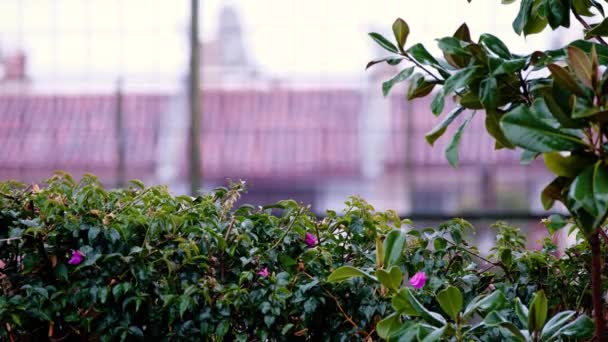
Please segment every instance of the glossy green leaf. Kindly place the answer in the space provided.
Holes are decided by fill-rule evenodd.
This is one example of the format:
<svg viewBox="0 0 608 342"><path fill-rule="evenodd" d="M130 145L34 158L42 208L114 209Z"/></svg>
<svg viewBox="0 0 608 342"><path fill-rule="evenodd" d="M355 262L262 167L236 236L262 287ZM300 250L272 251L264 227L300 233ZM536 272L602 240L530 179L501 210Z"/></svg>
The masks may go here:
<svg viewBox="0 0 608 342"><path fill-rule="evenodd" d="M393 230L387 234L384 243L384 251L385 255L383 264L385 268L389 268L397 264L403 255L403 251L405 247L407 235L404 231L400 230Z"/></svg>
<svg viewBox="0 0 608 342"><path fill-rule="evenodd" d="M605 166L599 161L593 166L589 167L578 175L574 180L571 186L568 195L568 208L575 216L586 233L594 231L596 227L603 223L608 209L608 172ZM590 220L587 220L585 215L580 212L582 210L589 215Z"/></svg>
<svg viewBox="0 0 608 342"><path fill-rule="evenodd" d="M434 326L438 327L442 326L446 324L446 320L439 314L431 311L424 307L416 298L410 289L406 288L403 290L404 295L409 301L414 310L428 323Z"/></svg>
<svg viewBox="0 0 608 342"><path fill-rule="evenodd" d="M592 6L592 4L590 0L571 0L572 7L574 11L575 12L581 16L593 16L594 14L590 10Z"/></svg>
<svg viewBox="0 0 608 342"><path fill-rule="evenodd" d="M417 43L406 50L406 53L413 59L417 62L423 65L440 66L438 62L428 51L421 43Z"/></svg>
<svg viewBox="0 0 608 342"><path fill-rule="evenodd" d="M327 280L329 282L340 282L356 277L363 277L373 281L378 281L377 278L363 271L351 266L341 266L330 274Z"/></svg>
<svg viewBox="0 0 608 342"><path fill-rule="evenodd" d="M514 21L513 22L512 26L515 32L519 35L523 32L530 18L532 8L533 0L521 0L520 9Z"/></svg>
<svg viewBox="0 0 608 342"><path fill-rule="evenodd" d="M578 155L563 156L558 152L543 153L543 159L547 168L556 175L572 178L576 177L580 172L594 162L592 158L584 156Z"/></svg>
<svg viewBox="0 0 608 342"><path fill-rule="evenodd" d="M502 130L509 141L518 146L531 151L539 152L568 151L584 148L585 144L580 138L564 132L548 124L546 121L542 120L541 113L537 113L527 106L522 104L503 116L500 123Z"/></svg>
<svg viewBox="0 0 608 342"><path fill-rule="evenodd" d="M404 314L410 316L419 316L420 314L415 310L413 305L410 302L408 293L409 289L401 288L398 293L393 296L391 303L394 309L399 313Z"/></svg>
<svg viewBox="0 0 608 342"><path fill-rule="evenodd" d="M457 130L454 135L445 152L448 161L452 167L457 167L459 162L459 146L461 138L465 128L474 116L475 113L472 113L469 118L462 122L462 123Z"/></svg>
<svg viewBox="0 0 608 342"><path fill-rule="evenodd" d="M370 35L370 37L378 44L386 50L393 53L397 54L399 51L397 47L380 34L378 33L372 32L368 34Z"/></svg>
<svg viewBox="0 0 608 342"><path fill-rule="evenodd" d="M387 96L392 88L396 84L404 81L413 74L414 70L414 67L408 67L399 72L399 73L387 81L383 82L382 85L382 91L384 96Z"/></svg>
<svg viewBox="0 0 608 342"><path fill-rule="evenodd" d="M440 114L443 110L444 106L444 97L449 94L467 85L477 77L478 77L477 73L479 69L479 66L471 66L460 70L452 75L445 81L444 86L437 94L433 100L432 105L431 103L432 112L436 115Z"/></svg>
<svg viewBox="0 0 608 342"><path fill-rule="evenodd" d="M545 0L533 0L533 4L531 10L530 15L523 30L525 36L538 33L543 31L548 24L548 20L546 16L544 2Z"/></svg>
<svg viewBox="0 0 608 342"><path fill-rule="evenodd" d="M475 298L468 304L464 311L463 316L465 318L469 317L475 313L481 311L479 312L486 313L495 310L499 310L505 305L506 301L506 296L499 290L497 290L488 295L482 295Z"/></svg>
<svg viewBox="0 0 608 342"><path fill-rule="evenodd" d="M548 22L552 29L555 29L561 26L569 27L570 23L570 8L566 6L571 3L569 0L566 4L561 0L546 0L545 2Z"/></svg>
<svg viewBox="0 0 608 342"><path fill-rule="evenodd" d="M530 332L536 332L541 331L545 323L547 317L548 309L548 300L543 290L540 290L534 295L529 307L528 322L528 328Z"/></svg>
<svg viewBox="0 0 608 342"><path fill-rule="evenodd" d="M513 58L508 48L500 39L493 35L487 33L483 33L479 39L479 43L484 46L490 51L500 58L509 59Z"/></svg>
<svg viewBox="0 0 608 342"><path fill-rule="evenodd" d="M392 28L399 50L403 52L404 47L406 43L408 35L409 35L410 31L408 24L403 20L403 19L400 18L396 19L392 26Z"/></svg>
<svg viewBox="0 0 608 342"><path fill-rule="evenodd" d="M568 100L569 94L566 90L558 85L554 84L552 88L543 88L540 92L544 100L547 107L552 115L559 123L563 128L578 128L582 127L582 122L572 119L570 113L572 109L569 104ZM556 100L556 95L563 98L557 99Z"/></svg>
<svg viewBox="0 0 608 342"><path fill-rule="evenodd" d="M419 341L424 342L434 342L441 341L441 339L445 333L447 326L443 326L439 328L435 328L421 340Z"/></svg>
<svg viewBox="0 0 608 342"><path fill-rule="evenodd" d="M463 306L463 297L461 291L457 288L453 286L450 286L445 289L437 293L437 301L439 302L440 306L445 313L454 320L456 320Z"/></svg>
<svg viewBox="0 0 608 342"><path fill-rule="evenodd" d="M563 311L558 313L549 319L543 328L541 332L540 339L546 341L553 337L558 331L560 329L565 326L576 313L575 311Z"/></svg>
<svg viewBox="0 0 608 342"><path fill-rule="evenodd" d="M491 136L495 138L498 145L502 148L506 148L513 149L515 146L507 139L502 130L500 126L500 117L498 113L494 110L487 110L485 118L485 126L487 131Z"/></svg>
<svg viewBox="0 0 608 342"><path fill-rule="evenodd" d="M517 317L524 328L527 329L528 327L528 321L529 311L527 307L525 307L519 298L515 298L514 303L514 310Z"/></svg>
<svg viewBox="0 0 608 342"><path fill-rule="evenodd" d="M489 77L481 81L480 86L479 97L481 102L486 109L496 109L498 102L498 88L497 79L494 77Z"/></svg>
<svg viewBox="0 0 608 342"><path fill-rule="evenodd" d="M398 331L402 324L398 313L394 313L377 322L376 329L379 337L383 339L388 339Z"/></svg>
<svg viewBox="0 0 608 342"><path fill-rule="evenodd" d="M590 29L585 32L585 39L589 39L595 36L608 36L608 19L605 18L603 21L598 24L594 25Z"/></svg>
<svg viewBox="0 0 608 342"><path fill-rule="evenodd" d="M457 107L444 117L444 119L430 131L425 135L425 138L430 145L433 145L436 140L444 134L448 126L464 111L465 107Z"/></svg>
<svg viewBox="0 0 608 342"><path fill-rule="evenodd" d="M525 68L527 62L525 58L517 58L510 60L498 60L499 63L497 67L492 71L492 75L495 76L506 74L512 74L520 71Z"/></svg>
<svg viewBox="0 0 608 342"><path fill-rule="evenodd" d="M426 80L424 76L420 74L415 74L410 80L410 85L407 92L406 96L407 100L414 100L412 99L423 97L427 95L432 91L436 84L435 82L431 82Z"/></svg>
<svg viewBox="0 0 608 342"><path fill-rule="evenodd" d="M581 340L589 338L593 335L594 329L594 323L589 317L585 315L580 315L577 319L570 323L565 326L556 332L555 336L561 336L575 338ZM553 339L547 339L550 341Z"/></svg>
<svg viewBox="0 0 608 342"><path fill-rule="evenodd" d="M384 286L389 289L398 290L401 284L403 278L403 274L398 266L392 266L389 271L382 269L376 269L376 276L378 280Z"/></svg>

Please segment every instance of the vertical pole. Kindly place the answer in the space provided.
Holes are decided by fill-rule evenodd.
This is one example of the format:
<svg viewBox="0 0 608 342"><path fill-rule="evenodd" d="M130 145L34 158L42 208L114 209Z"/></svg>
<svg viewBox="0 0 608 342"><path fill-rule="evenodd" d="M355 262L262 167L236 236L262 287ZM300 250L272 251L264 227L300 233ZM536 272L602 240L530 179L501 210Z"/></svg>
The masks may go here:
<svg viewBox="0 0 608 342"><path fill-rule="evenodd" d="M119 78L116 83L115 102L115 125L117 162L116 173L116 187L119 188L125 185L125 172L126 150L126 137L123 120L123 107L122 84L122 80Z"/></svg>
<svg viewBox="0 0 608 342"><path fill-rule="evenodd" d="M406 174L406 185L407 189L406 194L407 203L409 206L408 214L412 214L415 213L415 203L416 177L415 173L416 169L416 164L414 156L414 142L416 138L415 135L417 128L415 124L416 122L414 116L417 113L413 113L414 109L414 105L410 101L406 101L405 106L405 113L400 114L405 116L404 124L405 126L404 132L405 137L404 141L405 145L404 170Z"/></svg>
<svg viewBox="0 0 608 342"><path fill-rule="evenodd" d="M190 121L190 161L191 195L195 195L199 189L201 185L202 174L201 169L200 142L200 104L199 100L200 95L199 76L200 71L199 48L199 39L198 35L199 25L199 0L191 0L191 14L190 37L190 58L189 99Z"/></svg>

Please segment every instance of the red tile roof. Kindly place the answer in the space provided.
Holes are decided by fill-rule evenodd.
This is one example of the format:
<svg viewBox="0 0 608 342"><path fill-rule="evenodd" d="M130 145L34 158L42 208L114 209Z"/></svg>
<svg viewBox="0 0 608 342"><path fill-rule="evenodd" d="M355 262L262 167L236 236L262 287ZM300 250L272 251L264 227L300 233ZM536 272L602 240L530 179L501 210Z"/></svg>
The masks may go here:
<svg viewBox="0 0 608 342"><path fill-rule="evenodd" d="M332 178L357 178L360 174L359 117L364 101L361 93L354 90L284 90L262 91L249 90L227 91L205 91L203 98L202 131L201 141L204 176L209 181L221 181L226 177L279 181L283 179L310 181ZM115 124L116 98L112 95L0 95L0 179L11 178L30 180L47 176L56 168L76 173L89 171L111 180L117 163ZM126 135L126 159L127 177L154 181L162 116L171 108L170 101L175 98L166 95L144 94L123 94L123 107ZM391 112L386 163L390 166L404 165L406 156L404 120L411 116L415 125L412 150L414 164L421 166L447 166L443 152L449 140L443 136L432 149L424 139L424 135L439 120L430 115L427 100L419 100L408 105L400 95L391 99ZM485 133L483 114L478 114L463 137L460 152L461 164L473 164L483 162L517 164L518 154L511 151L494 152L492 139ZM180 177L187 177L187 149L184 145L180 166ZM175 137L185 142L187 137ZM407 106L412 106L412 112L408 113Z"/></svg>

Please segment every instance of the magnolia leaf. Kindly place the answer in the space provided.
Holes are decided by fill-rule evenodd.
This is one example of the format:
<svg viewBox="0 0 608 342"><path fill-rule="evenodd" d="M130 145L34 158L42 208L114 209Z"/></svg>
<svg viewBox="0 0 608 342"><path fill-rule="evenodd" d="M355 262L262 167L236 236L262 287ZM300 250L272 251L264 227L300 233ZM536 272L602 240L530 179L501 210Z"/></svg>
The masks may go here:
<svg viewBox="0 0 608 342"><path fill-rule="evenodd" d="M457 107L448 114L446 115L444 119L429 132L425 136L427 142L432 146L436 140L443 135L447 128L465 109L464 107Z"/></svg>
<svg viewBox="0 0 608 342"><path fill-rule="evenodd" d="M579 80L586 86L591 89L593 89L593 78L592 63L588 56L581 49L574 46L569 46L567 49L569 66L573 69Z"/></svg>
<svg viewBox="0 0 608 342"><path fill-rule="evenodd" d="M372 32L368 34L370 35L370 37L378 44L386 50L393 53L397 54L399 51L395 45L389 41L379 33Z"/></svg>
<svg viewBox="0 0 608 342"><path fill-rule="evenodd" d="M398 45L399 51L404 52L404 47L408 37L410 30L408 25L403 19L399 18L397 19L396 19L392 26L392 29L396 40Z"/></svg>

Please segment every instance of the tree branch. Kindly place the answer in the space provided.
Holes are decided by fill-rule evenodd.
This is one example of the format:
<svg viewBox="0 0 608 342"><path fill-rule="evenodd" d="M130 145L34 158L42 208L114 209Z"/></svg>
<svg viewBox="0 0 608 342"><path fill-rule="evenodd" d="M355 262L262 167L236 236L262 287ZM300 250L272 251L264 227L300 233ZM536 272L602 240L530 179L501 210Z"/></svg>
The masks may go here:
<svg viewBox="0 0 608 342"><path fill-rule="evenodd" d="M576 19L582 24L584 28L588 30L592 28L591 27L579 14L577 14L574 10L573 13ZM603 45L607 45L608 47L608 44L602 37L598 36L594 36L595 39Z"/></svg>

